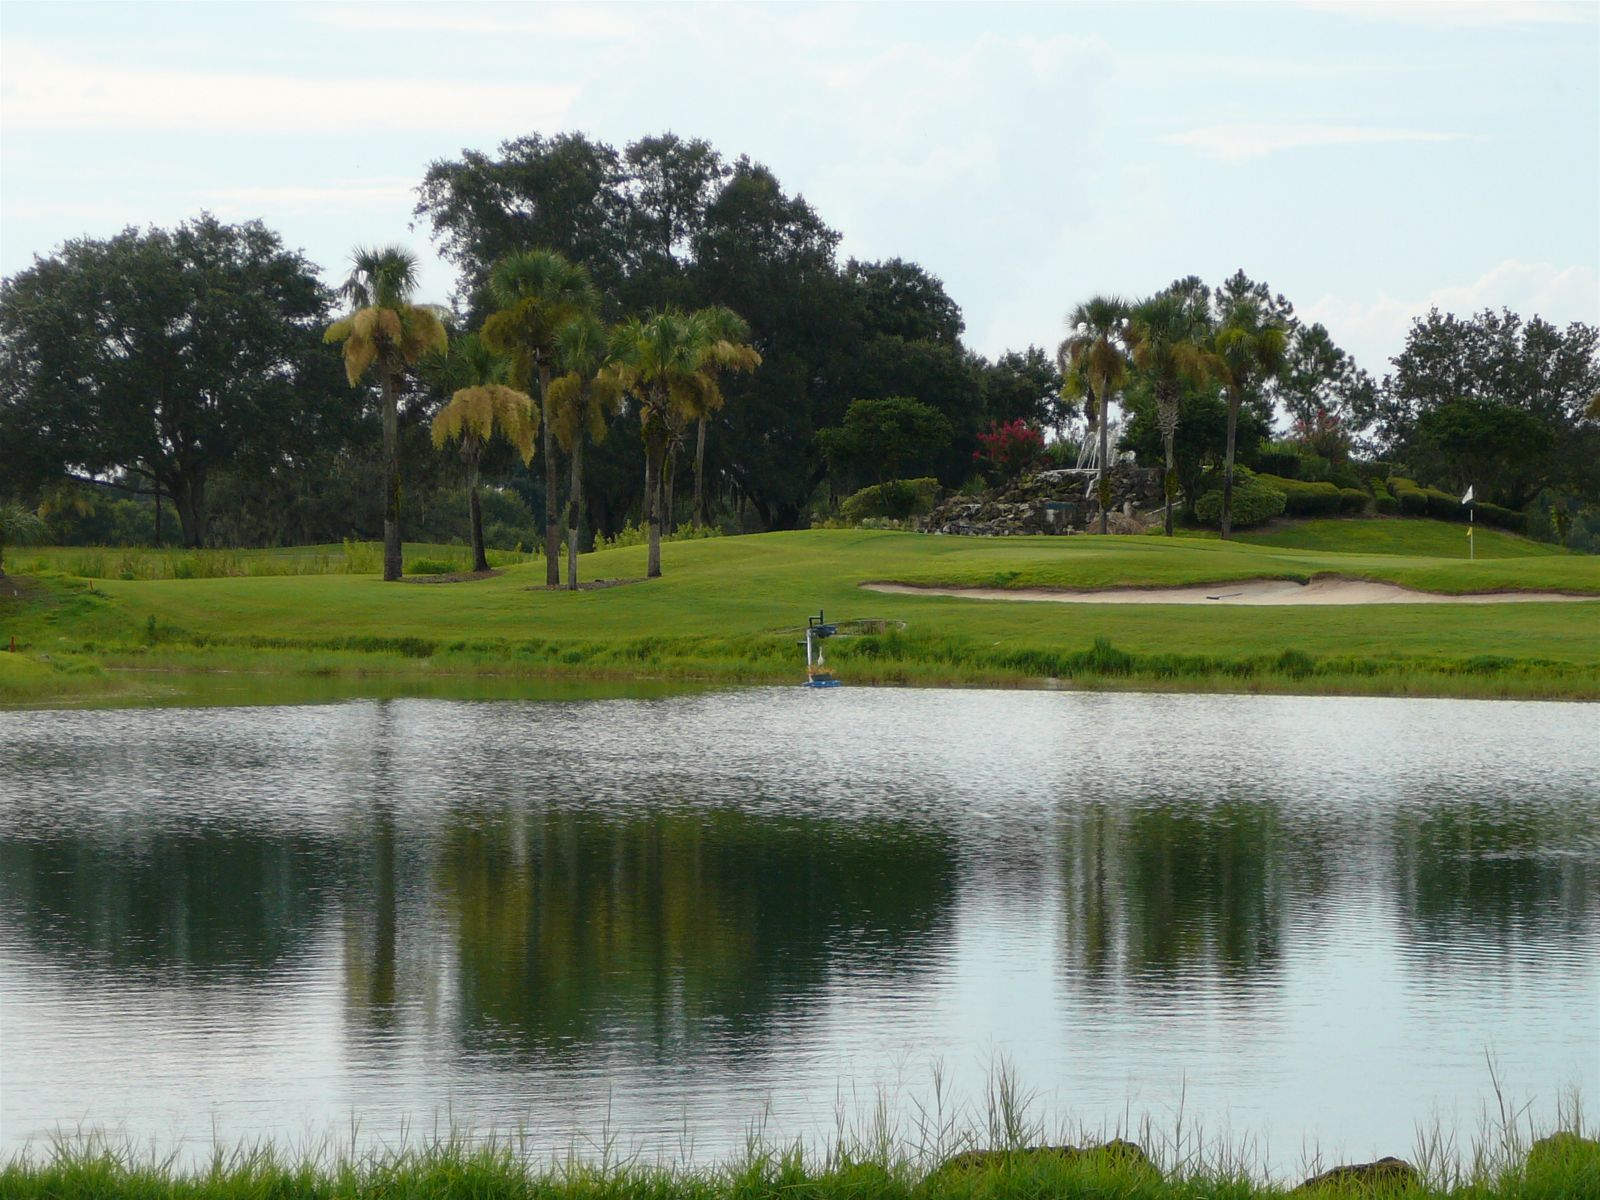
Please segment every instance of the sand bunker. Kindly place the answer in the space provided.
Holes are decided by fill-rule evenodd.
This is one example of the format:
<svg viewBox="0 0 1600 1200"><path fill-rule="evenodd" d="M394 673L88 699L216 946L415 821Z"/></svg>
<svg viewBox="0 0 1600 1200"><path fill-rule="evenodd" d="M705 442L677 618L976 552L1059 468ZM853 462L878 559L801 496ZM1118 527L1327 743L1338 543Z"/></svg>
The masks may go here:
<svg viewBox="0 0 1600 1200"><path fill-rule="evenodd" d="M1009 589L974 587L936 587L887 582L867 582L860 586L878 592L1000 600L1093 604L1184 604L1281 605L1462 604L1579 601L1600 601L1600 594L1584 595L1551 592L1505 591L1454 595L1413 590L1389 583L1326 576L1304 584L1288 580L1255 579L1220 584L1154 588L1124 588L1097 590L1073 590L1038 588Z"/></svg>

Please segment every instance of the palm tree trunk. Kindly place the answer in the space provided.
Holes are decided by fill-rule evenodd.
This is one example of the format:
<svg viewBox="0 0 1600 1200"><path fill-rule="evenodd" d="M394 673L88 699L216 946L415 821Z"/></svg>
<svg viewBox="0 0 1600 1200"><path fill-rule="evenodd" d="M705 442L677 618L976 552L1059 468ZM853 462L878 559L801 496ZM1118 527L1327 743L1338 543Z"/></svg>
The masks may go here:
<svg viewBox="0 0 1600 1200"><path fill-rule="evenodd" d="M571 467L567 521L567 534L568 590L579 590L578 557L582 495L583 436L581 428L574 440L570 455Z"/></svg>
<svg viewBox="0 0 1600 1200"><path fill-rule="evenodd" d="M675 467L678 454L676 445L673 445L668 454L663 479L663 511L665 515L665 531L669 535L676 531L674 507L675 495Z"/></svg>
<svg viewBox="0 0 1600 1200"><path fill-rule="evenodd" d="M486 558L479 488L479 454L475 451L468 454L468 462L469 498L472 542L474 561L473 570L477 572L486 572L489 568Z"/></svg>
<svg viewBox="0 0 1600 1200"><path fill-rule="evenodd" d="M661 448L656 447L655 440L647 435L646 454L646 477L644 507L648 541L647 578L659 577L661 573L660 556L660 500L658 480L660 469Z"/></svg>
<svg viewBox="0 0 1600 1200"><path fill-rule="evenodd" d="M1108 389L1100 396L1099 409L1100 426L1099 435L1099 449L1100 471L1099 490L1100 511L1098 532L1102 535L1108 534L1108 511L1110 500L1109 458L1108 435L1109 425L1108 412L1109 398Z"/></svg>
<svg viewBox="0 0 1600 1200"><path fill-rule="evenodd" d="M1176 492L1175 449L1175 430L1169 429L1164 432L1165 465L1164 484L1165 502L1164 535L1172 538L1174 531L1173 508Z"/></svg>
<svg viewBox="0 0 1600 1200"><path fill-rule="evenodd" d="M548 365L541 363L539 373L546 501L545 553L547 568L547 587L560 587L560 532L557 475L557 455L551 427L551 417L548 396L550 373Z"/></svg>
<svg viewBox="0 0 1600 1200"><path fill-rule="evenodd" d="M1158 390L1156 397L1159 423L1163 440L1165 463L1165 470L1163 478L1164 508L1164 536L1173 537L1173 504L1176 493L1175 452L1175 435L1179 420L1179 399L1169 391Z"/></svg>
<svg viewBox="0 0 1600 1200"><path fill-rule="evenodd" d="M1225 467L1221 513L1221 538L1228 539L1231 534L1236 428L1239 404L1235 394L1230 391L1228 407L1226 438Z"/></svg>
<svg viewBox="0 0 1600 1200"><path fill-rule="evenodd" d="M398 423L396 378L393 370L384 373L382 418L384 447L383 465L385 494L384 521L384 581L400 581L402 573L402 549L399 519L400 487L398 452Z"/></svg>
<svg viewBox="0 0 1600 1200"><path fill-rule="evenodd" d="M696 531L700 530L705 521L703 490L703 469L707 427L708 423L706 417L701 417L698 422L697 441L694 478L693 524Z"/></svg>

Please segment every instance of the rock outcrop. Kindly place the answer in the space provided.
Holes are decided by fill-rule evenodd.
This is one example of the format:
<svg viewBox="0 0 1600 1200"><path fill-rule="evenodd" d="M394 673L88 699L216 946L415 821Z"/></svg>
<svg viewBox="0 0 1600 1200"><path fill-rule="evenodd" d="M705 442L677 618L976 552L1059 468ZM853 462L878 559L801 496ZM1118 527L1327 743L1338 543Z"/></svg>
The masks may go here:
<svg viewBox="0 0 1600 1200"><path fill-rule="evenodd" d="M1099 512L1095 472L1068 469L1037 472L998 490L976 496L954 495L947 497L921 525L925 532L975 536L1010 536L1032 534L1071 534L1097 531ZM1159 471L1118 462L1109 471L1111 499L1108 523L1114 533L1142 533L1149 523L1138 514L1161 507L1163 501Z"/></svg>
<svg viewBox="0 0 1600 1200"><path fill-rule="evenodd" d="M1406 1161L1390 1156L1372 1162L1339 1166L1312 1176L1291 1191L1289 1195L1355 1190L1364 1195L1388 1195L1402 1192L1420 1185L1421 1179L1415 1167Z"/></svg>

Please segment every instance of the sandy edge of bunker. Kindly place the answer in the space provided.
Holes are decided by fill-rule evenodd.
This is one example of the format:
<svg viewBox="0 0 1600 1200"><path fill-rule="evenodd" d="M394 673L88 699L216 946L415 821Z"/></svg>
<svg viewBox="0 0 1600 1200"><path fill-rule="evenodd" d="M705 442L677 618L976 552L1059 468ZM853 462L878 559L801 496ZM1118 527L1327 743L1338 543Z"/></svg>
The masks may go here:
<svg viewBox="0 0 1600 1200"><path fill-rule="evenodd" d="M1543 602L1600 602L1600 594L1507 590L1454 594L1419 591L1391 583L1334 576L1322 576L1303 583L1295 580L1258 578L1218 583L1164 587L1088 589L954 587L883 581L861 582L861 588L884 593L994 600L1090 604L1273 605L1484 604Z"/></svg>

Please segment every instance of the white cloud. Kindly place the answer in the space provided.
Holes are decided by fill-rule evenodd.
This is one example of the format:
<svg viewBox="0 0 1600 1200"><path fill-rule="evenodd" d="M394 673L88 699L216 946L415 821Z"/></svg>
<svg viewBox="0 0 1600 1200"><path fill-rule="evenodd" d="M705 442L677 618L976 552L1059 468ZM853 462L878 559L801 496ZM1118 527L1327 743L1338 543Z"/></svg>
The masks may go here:
<svg viewBox="0 0 1600 1200"><path fill-rule="evenodd" d="M614 11L590 5L540 7L532 17L511 16L512 6L500 5L476 12L459 5L446 8L390 7L369 4L314 12L306 18L313 23L364 34L380 32L461 34L466 35L517 35L595 39L625 38L632 35L635 27Z"/></svg>
<svg viewBox="0 0 1600 1200"><path fill-rule="evenodd" d="M1214 159L1229 162L1238 162L1287 150L1309 147L1417 142L1449 142L1469 140L1469 135L1447 132L1371 127L1276 123L1241 123L1208 126L1166 136L1161 140L1168 144L1188 146Z"/></svg>
<svg viewBox="0 0 1600 1200"><path fill-rule="evenodd" d="M1585 23L1595 20L1595 5L1577 0L1413 0L1409 3L1362 0L1310 0L1304 7L1368 20L1431 27L1493 27L1518 24Z"/></svg>
<svg viewBox="0 0 1600 1200"><path fill-rule="evenodd" d="M4 82L0 87L0 119L7 130L157 128L193 133L311 133L342 137L364 132L460 132L523 128L561 119L577 93L575 87L525 83L456 82L407 78L314 79L275 75L127 67L75 60L30 45L9 42L0 56Z"/></svg>
<svg viewBox="0 0 1600 1200"><path fill-rule="evenodd" d="M1379 377L1389 369L1389 359L1400 353L1413 320L1434 307L1463 316L1489 309L1508 308L1526 318L1537 315L1559 326L1575 321L1600 325L1600 275L1594 267L1556 265L1506 260L1471 282L1444 286L1420 298L1403 299L1384 294L1369 302L1328 295L1298 312L1303 321L1324 323L1337 343L1350 352L1362 366Z"/></svg>

